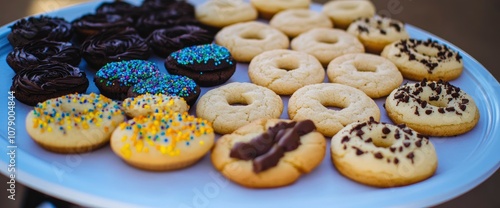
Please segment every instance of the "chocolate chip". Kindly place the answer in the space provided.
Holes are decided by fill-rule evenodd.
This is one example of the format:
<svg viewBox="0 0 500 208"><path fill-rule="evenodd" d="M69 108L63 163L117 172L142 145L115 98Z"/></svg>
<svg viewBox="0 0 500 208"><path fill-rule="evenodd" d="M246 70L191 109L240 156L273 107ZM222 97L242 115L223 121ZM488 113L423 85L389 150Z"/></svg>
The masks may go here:
<svg viewBox="0 0 500 208"><path fill-rule="evenodd" d="M465 104L469 103L469 99L462 99L462 104Z"/></svg>
<svg viewBox="0 0 500 208"><path fill-rule="evenodd" d="M411 143L405 142L402 144L406 147L408 147L412 144Z"/></svg>
<svg viewBox="0 0 500 208"><path fill-rule="evenodd" d="M455 98L459 97L459 93L455 92L450 95L454 98Z"/></svg>
<svg viewBox="0 0 500 208"><path fill-rule="evenodd" d="M448 107L447 106L446 111L451 112L455 111L455 108L453 107Z"/></svg>
<svg viewBox="0 0 500 208"><path fill-rule="evenodd" d="M382 159L383 157L382 153L378 152L374 154L374 157L378 159Z"/></svg>
<svg viewBox="0 0 500 208"><path fill-rule="evenodd" d="M459 106L462 111L465 111L466 109L466 105L463 105L463 104Z"/></svg>
<svg viewBox="0 0 500 208"><path fill-rule="evenodd" d="M432 114L433 111L431 110L427 110L424 112L428 115Z"/></svg>
<svg viewBox="0 0 500 208"><path fill-rule="evenodd" d="M356 150L356 155L359 155L357 156L364 154L364 152L358 148L356 147L351 147Z"/></svg>
<svg viewBox="0 0 500 208"><path fill-rule="evenodd" d="M419 140L415 142L416 146L420 148L422 144L422 140Z"/></svg>
<svg viewBox="0 0 500 208"><path fill-rule="evenodd" d="M395 158L394 161L395 164L398 164L399 162L398 158Z"/></svg>
<svg viewBox="0 0 500 208"><path fill-rule="evenodd" d="M371 143L372 142L372 138L368 138L365 142L367 143Z"/></svg>
<svg viewBox="0 0 500 208"><path fill-rule="evenodd" d="M380 28L380 32L382 35L386 35L387 33L385 30L381 29Z"/></svg>
<svg viewBox="0 0 500 208"><path fill-rule="evenodd" d="M341 141L341 143L349 142L350 138L348 136L344 136Z"/></svg>
<svg viewBox="0 0 500 208"><path fill-rule="evenodd" d="M389 134L391 131L388 127L384 127L382 130L383 133L385 134Z"/></svg>
<svg viewBox="0 0 500 208"><path fill-rule="evenodd" d="M444 114L445 113L445 109L444 108L440 108L439 107L438 112Z"/></svg>
<svg viewBox="0 0 500 208"><path fill-rule="evenodd" d="M414 153L412 152L410 152L406 157L412 161L412 163L414 163L413 159L414 157Z"/></svg>
<svg viewBox="0 0 500 208"><path fill-rule="evenodd" d="M420 104L421 107L424 108L427 106L427 101L422 101Z"/></svg>
<svg viewBox="0 0 500 208"><path fill-rule="evenodd" d="M394 153L396 150L396 148L394 147L390 147L389 150Z"/></svg>
<svg viewBox="0 0 500 208"><path fill-rule="evenodd" d="M435 95L437 96L429 96L429 100L431 101L435 101L439 100L439 96Z"/></svg>

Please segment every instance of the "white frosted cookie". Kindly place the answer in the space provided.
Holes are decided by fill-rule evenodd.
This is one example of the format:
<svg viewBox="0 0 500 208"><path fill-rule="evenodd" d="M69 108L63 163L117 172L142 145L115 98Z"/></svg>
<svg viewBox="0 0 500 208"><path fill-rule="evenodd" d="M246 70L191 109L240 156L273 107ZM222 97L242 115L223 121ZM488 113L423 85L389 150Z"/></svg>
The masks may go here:
<svg viewBox="0 0 500 208"><path fill-rule="evenodd" d="M425 81L410 84L406 84L394 90L387 98L385 103L385 107L389 117L395 124L405 124L411 128L423 134L434 136L451 136L465 133L473 129L478 122L480 116L479 111L472 97L462 90L444 81Z"/></svg>
<svg viewBox="0 0 500 208"><path fill-rule="evenodd" d="M271 90L267 88L250 83L233 82L211 90L204 94L198 101L196 108L196 115L211 122L215 131L220 134L226 134L231 133L238 128L258 119L271 118L279 118L283 110L283 103L280 96L275 93Z"/></svg>
<svg viewBox="0 0 500 208"><path fill-rule="evenodd" d="M195 15L197 20L204 24L220 28L233 24L241 22L251 21L257 19L258 14L256 9L248 3L247 3L242 0L209 0L204 3L200 5L195 8Z"/></svg>
<svg viewBox="0 0 500 208"><path fill-rule="evenodd" d="M325 67L334 59L339 56L350 53L364 53L364 47L360 41L353 35L346 32L342 30L337 29L325 28L315 28L301 34L292 40L291 45L292 50L302 51L308 53L316 57Z"/></svg>
<svg viewBox="0 0 500 208"><path fill-rule="evenodd" d="M277 14L271 19L269 23L272 27L276 28L284 33L288 36L292 38L297 36L302 33L308 31L313 28L331 28L334 26L327 16L321 13L317 12L307 9L290 9L288 10L282 11Z"/></svg>
<svg viewBox="0 0 500 208"><path fill-rule="evenodd" d="M331 139L331 155L333 164L341 174L357 182L372 186L381 187L391 187L408 185L422 181L432 176L436 170L438 162L436 152L433 145L427 137L403 125L395 125L379 123L374 121L367 121L363 122L356 122L348 125L344 128Z"/></svg>
<svg viewBox="0 0 500 208"><path fill-rule="evenodd" d="M180 113L189 111L189 106L183 98L177 96L173 96L162 94L152 94L146 93L136 97L126 98L122 103L122 108L129 117L135 117L141 115L147 115L153 113L163 112L168 111L180 112Z"/></svg>
<svg viewBox="0 0 500 208"><path fill-rule="evenodd" d="M238 23L225 27L216 34L215 39L215 43L228 48L235 60L241 62L250 62L253 57L265 51L276 49L287 49L289 46L289 40L287 36L280 31L264 23L254 21L252 22Z"/></svg>
<svg viewBox="0 0 500 208"><path fill-rule="evenodd" d="M399 40L408 39L409 35L406 30L403 22L386 17L375 16L370 18L365 18L359 19L350 24L349 29L348 27L347 32L354 35L362 42L365 47L366 51L376 54L380 54L385 46Z"/></svg>
<svg viewBox="0 0 500 208"><path fill-rule="evenodd" d="M380 111L376 103L362 91L352 87L344 85L332 83L322 83L305 86L299 89L291 96L288 102L288 114L291 119L297 121L310 119L315 123L317 130L325 136L330 137L334 135L344 127L349 124L358 121L366 121L373 117L377 122L380 118ZM328 109L328 107L339 108L337 109Z"/></svg>
<svg viewBox="0 0 500 208"><path fill-rule="evenodd" d="M248 69L248 74L251 81L258 85L266 87L281 95L291 95L298 89L306 85L311 84L319 83L323 82L325 75L325 71L319 61L315 57L304 52L280 49L265 52L255 57L250 63Z"/></svg>
<svg viewBox="0 0 500 208"><path fill-rule="evenodd" d="M371 17L375 15L375 7L371 1L367 0L338 0L334 1L330 1L324 4L322 11L324 14L328 16L337 28L347 29L352 22L360 18L367 18Z"/></svg>
<svg viewBox="0 0 500 208"><path fill-rule="evenodd" d="M437 81L441 79L446 81L453 80L459 77L463 70L463 65L462 58L459 53L451 49L447 46L439 43L430 39L426 40L409 39L405 40L400 40L386 46L380 55L392 61L399 69L405 78L418 81L425 79Z"/></svg>
<svg viewBox="0 0 500 208"><path fill-rule="evenodd" d="M393 90L401 85L403 81L403 77L396 66L390 61L382 57L370 54L357 53L359 54L346 54L336 58L328 65L327 74L330 82L342 84L354 87L363 91L371 98L378 98L386 96L392 92Z"/></svg>
<svg viewBox="0 0 500 208"><path fill-rule="evenodd" d="M314 123L310 121L305 121L297 122L288 120L272 119L261 119L253 122L240 128L231 134L227 134L218 139L211 155L211 160L214 167L230 180L245 187L258 188L268 188L284 186L291 184L298 180L301 175L306 174L312 171L320 164L324 157L326 150L326 142L323 135L315 131Z"/></svg>
<svg viewBox="0 0 500 208"><path fill-rule="evenodd" d="M309 9L310 3L311 5L311 0L250 0L251 4L257 9L261 17L265 18L266 19L270 19L277 13L284 10L292 9L296 9L300 8L305 9Z"/></svg>

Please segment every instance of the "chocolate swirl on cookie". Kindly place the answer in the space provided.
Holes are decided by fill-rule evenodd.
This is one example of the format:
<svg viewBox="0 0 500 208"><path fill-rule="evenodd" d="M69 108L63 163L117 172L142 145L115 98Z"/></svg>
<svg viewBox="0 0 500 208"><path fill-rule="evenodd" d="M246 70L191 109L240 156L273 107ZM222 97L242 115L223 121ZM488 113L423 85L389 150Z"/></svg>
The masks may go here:
<svg viewBox="0 0 500 208"><path fill-rule="evenodd" d="M104 2L97 7L96 9L96 13L99 14L119 14L123 15L133 13L139 11L139 8L127 2L123 1L114 1L112 2Z"/></svg>
<svg viewBox="0 0 500 208"><path fill-rule="evenodd" d="M195 12L195 9L193 5L184 0L144 0L140 7L144 9L144 10L155 11L166 11L168 10L173 11L180 15L185 15L194 16Z"/></svg>
<svg viewBox="0 0 500 208"><path fill-rule="evenodd" d="M148 42L156 53L160 56L166 57L171 53L180 49L190 46L196 45L207 44L212 42L214 37L209 31L201 27L194 25L187 25L183 26L177 26L170 28L158 29L152 32L147 39Z"/></svg>
<svg viewBox="0 0 500 208"><path fill-rule="evenodd" d="M139 17L136 22L135 27L140 34L144 37L148 36L155 30L161 28L168 28L173 27L179 25L185 25L189 24L196 25L200 23L193 17L195 16L181 14L174 10L168 10L166 11L159 11L151 13L147 13Z"/></svg>
<svg viewBox="0 0 500 208"><path fill-rule="evenodd" d="M88 14L80 17L72 22L72 25L76 32L83 37L85 37L96 34L101 31L112 28L125 28L133 25L133 19L130 17L117 14Z"/></svg>
<svg viewBox="0 0 500 208"><path fill-rule="evenodd" d="M314 131L316 128L314 124L311 120L303 120L305 121L293 122L278 122L274 127L269 127L267 131L258 136L247 143L243 142L239 142L234 145L230 152L230 157L245 160L253 160L253 169L255 173L259 173L277 165L281 157L283 157L286 152L296 150L300 144L300 137Z"/></svg>
<svg viewBox="0 0 500 208"><path fill-rule="evenodd" d="M73 32L71 24L62 18L43 16L38 17L30 17L27 19L22 19L16 22L11 28L11 32L8 36L8 39L11 45L15 47L24 45L31 41L36 40L44 39L56 41L60 41L67 42L72 38Z"/></svg>
<svg viewBox="0 0 500 208"><path fill-rule="evenodd" d="M137 34L135 29L129 27L124 29L116 28L104 31L88 38L82 45L82 55L89 65L95 68L99 68L110 62L137 59L144 60L148 59L151 53L149 46L144 39Z"/></svg>
<svg viewBox="0 0 500 208"><path fill-rule="evenodd" d="M71 43L65 42L60 42L44 40L36 40L38 41L33 41L23 46L17 47L11 52L7 55L7 62L13 69L17 73L23 69L53 62L67 63L73 66L77 67L81 60L80 49L75 47Z"/></svg>
<svg viewBox="0 0 500 208"><path fill-rule="evenodd" d="M85 92L89 84L86 74L78 68L65 63L59 63L53 62L22 70L15 75L10 90L15 91L17 100L29 105L34 105L45 100L76 92L81 93Z"/></svg>

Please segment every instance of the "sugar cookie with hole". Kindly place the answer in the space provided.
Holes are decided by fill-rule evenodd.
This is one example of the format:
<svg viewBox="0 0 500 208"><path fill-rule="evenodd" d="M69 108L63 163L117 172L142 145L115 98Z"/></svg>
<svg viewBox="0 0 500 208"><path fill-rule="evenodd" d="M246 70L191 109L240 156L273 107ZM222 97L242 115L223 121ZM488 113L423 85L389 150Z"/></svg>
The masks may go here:
<svg viewBox="0 0 500 208"><path fill-rule="evenodd" d="M216 44L226 47L230 52L235 60L239 62L250 62L253 57L265 51L276 49L287 49L290 43L288 37L280 31L264 23L252 21L252 22L238 23L225 27L216 34L215 39Z"/></svg>
<svg viewBox="0 0 500 208"><path fill-rule="evenodd" d="M461 74L463 70L463 63L461 55L447 46L430 39L426 40L409 39L397 41L386 46L381 55L382 56L392 61L399 69L405 78L418 81L425 79L434 81L441 80L449 81L458 78Z"/></svg>
<svg viewBox="0 0 500 208"><path fill-rule="evenodd" d="M256 9L250 4L242 0L209 0L204 3L200 5L195 8L195 16L197 20L204 24L219 28L222 28L229 25L241 22L252 21L257 19L258 14Z"/></svg>
<svg viewBox="0 0 500 208"><path fill-rule="evenodd" d="M260 16L265 19L270 19L276 14L282 11L290 9L309 9L310 3L311 5L311 0L250 0L250 3L256 8L259 13Z"/></svg>
<svg viewBox="0 0 500 208"><path fill-rule="evenodd" d="M438 164L437 155L434 147L427 136L423 135L404 125L399 125L385 124L370 120L371 121L357 122L348 125L344 128L331 139L331 153L332 161L338 171L343 175L357 182L368 185L378 187L392 187L403 186L416 183L424 180L432 176L435 172Z"/></svg>
<svg viewBox="0 0 500 208"><path fill-rule="evenodd" d="M326 141L321 133L316 132L313 121L308 120L300 121L299 122L281 119L259 119L236 130L234 133L225 135L218 139L211 155L211 161L215 168L223 175L231 181L243 186L253 188L271 188L289 185L298 180L300 176L311 172L320 164L324 157L326 152Z"/></svg>
<svg viewBox="0 0 500 208"><path fill-rule="evenodd" d="M331 28L334 26L327 16L319 12L314 11L307 9L290 9L288 10L282 11L277 14L271 19L269 23L272 27L276 28L284 33L288 36L292 38L297 36L302 33L308 31L313 28Z"/></svg>
<svg viewBox="0 0 500 208"><path fill-rule="evenodd" d="M325 71L320 62L315 57L304 52L280 49L267 51L256 56L250 63L248 69L248 74L251 81L255 84L269 88L279 95L290 95L300 88L304 86L323 82L325 75Z"/></svg>
<svg viewBox="0 0 500 208"><path fill-rule="evenodd" d="M367 121L372 117L378 122L380 118L380 110L375 102L363 92L353 87L334 83L319 83L305 86L296 91L290 98L288 102L288 114L291 120L299 121L309 119L315 123L317 130L325 136L330 137L334 135L348 124L359 121Z"/></svg>
<svg viewBox="0 0 500 208"><path fill-rule="evenodd" d="M323 6L322 12L329 17L337 29L338 28L343 29L347 29L351 23L360 18L369 18L375 15L375 7L371 1L367 0L338 0L334 1L330 1Z"/></svg>
<svg viewBox="0 0 500 208"><path fill-rule="evenodd" d="M342 84L354 87L366 93L370 98L380 98L388 95L395 89L401 85L403 81L403 77L396 66L390 61L380 56L369 54L360 53L356 54L346 54L336 58L327 66L327 74L330 82Z"/></svg>
<svg viewBox="0 0 500 208"><path fill-rule="evenodd" d="M463 90L445 81L430 81L425 80L415 83L408 83L394 90L386 99L385 106L389 118L396 124L405 124L415 130L423 134L433 136L452 136L465 133L473 129L478 123L480 116L479 110L472 97Z"/></svg>
<svg viewBox="0 0 500 208"><path fill-rule="evenodd" d="M240 127L258 119L266 119L279 118L282 113L284 107L281 97L271 90L267 88L250 83L233 82L211 90L204 94L199 100L196 106L196 115L201 118L208 120L212 125L216 133L225 134L231 133Z"/></svg>
<svg viewBox="0 0 500 208"><path fill-rule="evenodd" d="M353 35L346 32L342 30L329 28L315 28L301 34L295 38L291 42L291 46L292 50L300 51L308 53L316 57L325 67L335 58L345 54L354 53L364 53L364 47L362 43Z"/></svg>

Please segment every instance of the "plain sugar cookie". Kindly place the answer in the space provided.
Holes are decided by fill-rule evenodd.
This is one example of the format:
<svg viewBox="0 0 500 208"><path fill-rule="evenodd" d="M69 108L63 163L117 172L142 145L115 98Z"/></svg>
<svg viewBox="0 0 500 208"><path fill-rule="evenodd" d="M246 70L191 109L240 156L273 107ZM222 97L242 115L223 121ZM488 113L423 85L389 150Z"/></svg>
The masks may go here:
<svg viewBox="0 0 500 208"><path fill-rule="evenodd" d="M343 29L347 29L352 22L360 18L367 18L371 17L375 15L375 7L371 1L367 0L338 0L334 1L330 1L323 6L322 12L330 18L333 23L334 23L335 27Z"/></svg>
<svg viewBox="0 0 500 208"><path fill-rule="evenodd" d="M257 19L258 14L256 9L248 3L247 3L242 0L209 0L204 3L200 5L195 8L195 13L196 19L200 21L201 23L215 27L220 28L233 24L241 22L251 21Z"/></svg>
<svg viewBox="0 0 500 208"><path fill-rule="evenodd" d="M317 12L307 9L290 9L278 13L270 20L269 25L280 30L288 36L292 38L297 36L302 33L307 31L313 28L334 28L332 23L327 16L321 13Z"/></svg>

